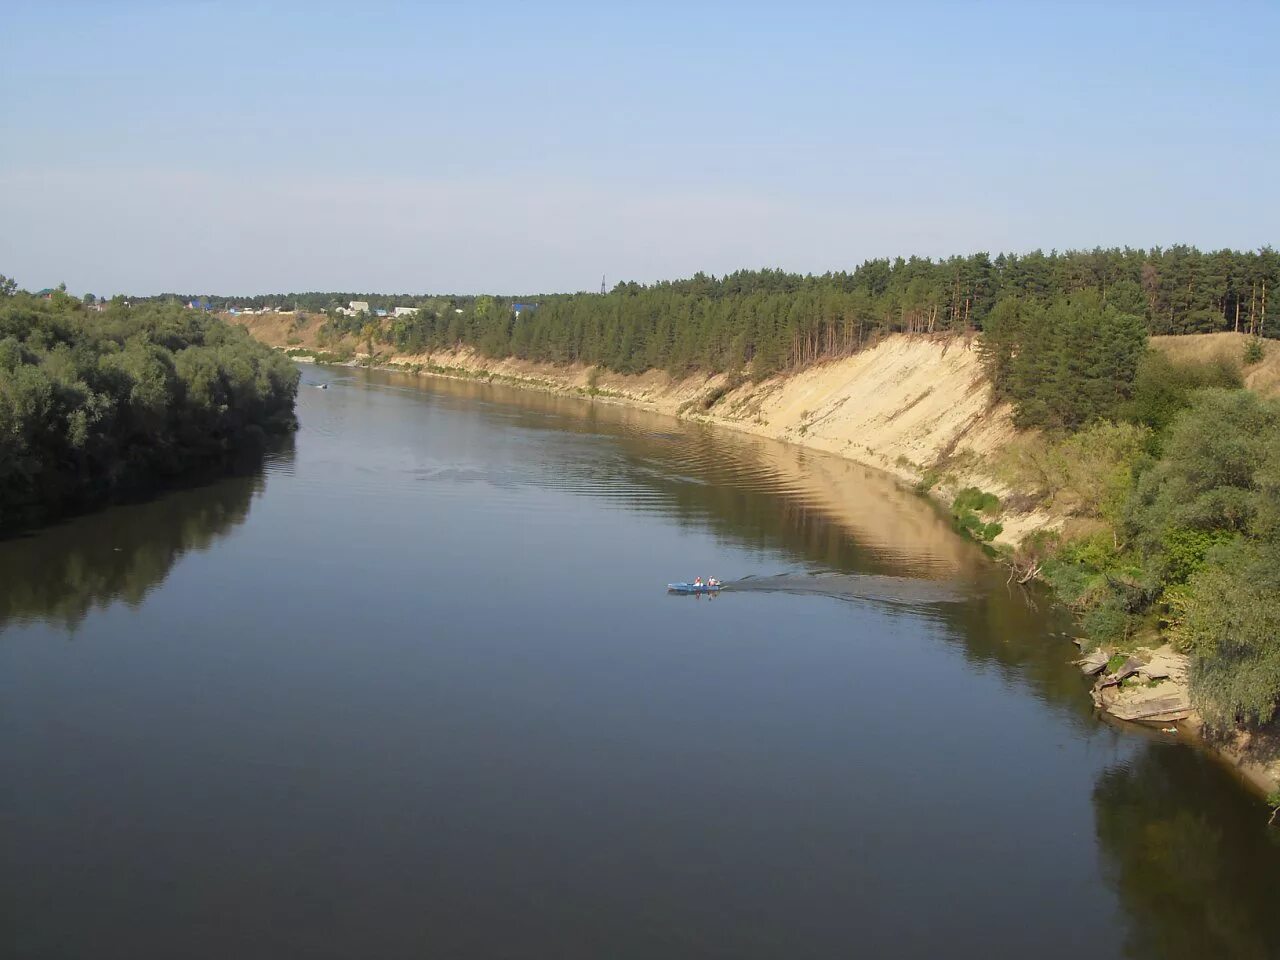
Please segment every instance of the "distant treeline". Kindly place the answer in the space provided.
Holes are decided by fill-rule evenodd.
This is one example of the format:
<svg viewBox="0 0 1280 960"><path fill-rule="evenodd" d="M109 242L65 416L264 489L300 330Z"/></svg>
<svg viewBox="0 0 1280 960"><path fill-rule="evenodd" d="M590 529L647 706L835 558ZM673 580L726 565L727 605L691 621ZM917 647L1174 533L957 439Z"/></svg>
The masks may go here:
<svg viewBox="0 0 1280 960"><path fill-rule="evenodd" d="M448 306L465 306L476 299L475 295L403 294L315 291L247 296L167 293L141 297L121 295L102 302L121 301L133 304L164 303L195 304L214 313L238 309L296 311L307 313L323 313L346 307L353 301L369 303L371 309L390 309L399 307L442 309Z"/></svg>
<svg viewBox="0 0 1280 960"><path fill-rule="evenodd" d="M110 306L99 312L58 291L44 297L14 292L12 283L0 276L0 531L10 531L109 500L115 495L149 489L162 480L247 447L259 447L264 434L294 427L293 407L299 375L289 360L252 340L244 330L175 305Z"/></svg>
<svg viewBox="0 0 1280 960"><path fill-rule="evenodd" d="M626 373L661 367L678 374L695 369L745 372L760 376L852 353L889 332L962 332L983 330L999 304L1012 301L1028 305L1029 313L1084 296L1110 314L1137 317L1140 327L1152 334L1200 333L1230 330L1275 337L1279 324L1266 322L1280 279L1280 255L1269 248L1256 252L1219 251L1210 253L1179 246L1152 250L1116 249L1043 254L954 257L939 261L922 258L868 261L853 271L812 276L773 270L739 271L720 278L699 274L689 279L651 284L622 283L607 294L568 294L506 298L443 298L421 303L420 313L382 325L377 337L403 351L438 350L468 344L488 354L554 362L583 362ZM360 317L333 317L329 329L334 334L368 334ZM369 297L375 305L392 300Z"/></svg>

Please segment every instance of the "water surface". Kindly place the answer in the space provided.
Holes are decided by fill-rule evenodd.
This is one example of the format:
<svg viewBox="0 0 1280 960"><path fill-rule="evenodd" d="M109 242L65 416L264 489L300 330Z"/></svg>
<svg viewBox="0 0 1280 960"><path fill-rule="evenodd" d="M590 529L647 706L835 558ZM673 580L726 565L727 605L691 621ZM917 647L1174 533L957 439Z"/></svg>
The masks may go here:
<svg viewBox="0 0 1280 960"><path fill-rule="evenodd" d="M307 367L299 412L303 429L258 471L0 543L0 923L18 957L1218 957L1280 957L1279 854L1260 806L1211 761L1164 738L1128 735L1095 720L1061 620L1042 595L1014 588L927 504L878 473L835 458L617 407L464 383ZM700 575L749 581L713 600L667 597L663 584Z"/></svg>

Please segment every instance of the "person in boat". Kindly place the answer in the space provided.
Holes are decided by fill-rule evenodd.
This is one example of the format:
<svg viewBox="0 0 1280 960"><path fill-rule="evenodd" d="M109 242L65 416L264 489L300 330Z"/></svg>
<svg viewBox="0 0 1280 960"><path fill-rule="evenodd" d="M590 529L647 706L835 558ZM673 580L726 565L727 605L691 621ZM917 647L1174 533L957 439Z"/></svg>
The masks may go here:
<svg viewBox="0 0 1280 960"><path fill-rule="evenodd" d="M693 585L696 587L702 586L703 582L701 577L697 577L695 580Z"/></svg>

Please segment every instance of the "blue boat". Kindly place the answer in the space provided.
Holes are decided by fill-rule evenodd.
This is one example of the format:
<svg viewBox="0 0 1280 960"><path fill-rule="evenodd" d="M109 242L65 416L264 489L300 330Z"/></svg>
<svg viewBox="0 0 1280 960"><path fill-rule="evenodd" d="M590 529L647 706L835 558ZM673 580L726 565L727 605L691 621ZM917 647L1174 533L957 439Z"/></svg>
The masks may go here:
<svg viewBox="0 0 1280 960"><path fill-rule="evenodd" d="M695 594L707 594L719 592L724 585L718 582L713 584L701 583L693 583L683 582L681 583L668 583L667 588L669 593L682 594L688 595Z"/></svg>

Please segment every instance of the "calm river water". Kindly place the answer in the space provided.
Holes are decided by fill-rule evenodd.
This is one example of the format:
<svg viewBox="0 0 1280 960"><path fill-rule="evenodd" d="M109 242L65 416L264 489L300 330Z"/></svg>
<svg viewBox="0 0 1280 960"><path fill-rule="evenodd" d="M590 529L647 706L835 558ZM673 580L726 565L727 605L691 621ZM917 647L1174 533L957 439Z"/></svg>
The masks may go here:
<svg viewBox="0 0 1280 960"><path fill-rule="evenodd" d="M259 470L0 544L0 921L8 955L26 958L606 958L1001 957L1280 958L1280 847L1261 806L1211 761L1162 737L1124 733L1095 720L1061 623L1042 596L1015 589L925 503L874 472L837 459L612 406L470 384L307 367L299 400L302 431ZM702 575L749 581L713 600L666 596L665 582Z"/></svg>

